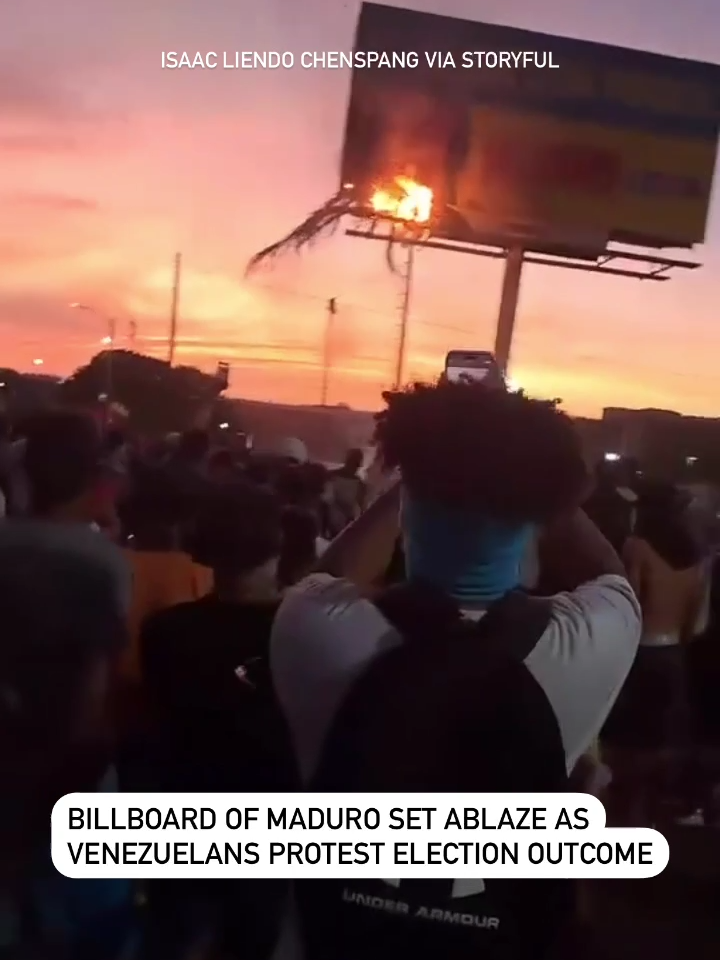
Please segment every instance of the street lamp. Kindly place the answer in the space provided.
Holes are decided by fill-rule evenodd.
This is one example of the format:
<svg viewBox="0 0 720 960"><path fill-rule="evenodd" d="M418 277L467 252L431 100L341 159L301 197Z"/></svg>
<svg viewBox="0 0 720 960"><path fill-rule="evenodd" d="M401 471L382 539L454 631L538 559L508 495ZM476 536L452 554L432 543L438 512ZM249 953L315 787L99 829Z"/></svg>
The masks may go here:
<svg viewBox="0 0 720 960"><path fill-rule="evenodd" d="M98 312L94 307L78 302L69 303L70 308L85 311L93 314L102 320L106 323L108 332L107 336L103 339L103 343L111 344L115 341L116 323L115 318L106 317Z"/></svg>
<svg viewBox="0 0 720 960"><path fill-rule="evenodd" d="M32 362L34 366L42 366L44 362L44 360L40 358L34 358Z"/></svg>
<svg viewBox="0 0 720 960"><path fill-rule="evenodd" d="M105 317L91 306L78 302L69 303L70 308L88 312L107 322L107 334L100 342L107 347L105 366L105 390L102 394L105 398L105 421L109 420L113 391L113 359L116 328L115 318Z"/></svg>

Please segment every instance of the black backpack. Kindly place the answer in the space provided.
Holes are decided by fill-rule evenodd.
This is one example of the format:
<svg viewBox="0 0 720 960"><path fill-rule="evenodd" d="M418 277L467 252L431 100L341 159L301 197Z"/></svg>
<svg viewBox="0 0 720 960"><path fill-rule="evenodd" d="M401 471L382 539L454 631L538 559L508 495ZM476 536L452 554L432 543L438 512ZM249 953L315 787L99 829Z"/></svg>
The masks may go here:
<svg viewBox="0 0 720 960"><path fill-rule="evenodd" d="M551 603L514 591L492 606L478 623L464 621L455 603L426 586L403 585L388 591L377 604L404 639L402 644L378 656L350 689L331 727L310 789L319 792L556 792L569 790L565 756L557 719L541 687L523 663L549 626ZM526 960L541 958L554 946L574 916L574 887L570 881L489 880L477 882L432 881L320 880L298 882L297 896L308 960L438 960Z"/></svg>

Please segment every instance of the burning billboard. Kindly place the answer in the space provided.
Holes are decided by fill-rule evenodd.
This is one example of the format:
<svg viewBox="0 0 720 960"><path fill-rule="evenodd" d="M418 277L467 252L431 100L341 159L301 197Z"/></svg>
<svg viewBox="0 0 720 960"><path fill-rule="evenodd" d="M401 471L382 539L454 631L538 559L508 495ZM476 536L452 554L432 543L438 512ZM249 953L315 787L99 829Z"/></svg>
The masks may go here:
<svg viewBox="0 0 720 960"><path fill-rule="evenodd" d="M355 51L413 51L416 67L399 66L354 68L341 167L341 183L354 185L359 202L399 176L407 176L431 191L434 198L433 234L447 239L472 241L479 235L497 235L516 225L533 224L551 234L559 228L605 233L609 239L647 247L690 247L704 240L716 156L720 111L720 67L631 50L367 3L362 6L355 42Z"/></svg>
<svg viewBox="0 0 720 960"><path fill-rule="evenodd" d="M288 247L298 249L347 215L392 223L396 238L416 234L454 241L506 245L508 236L529 236L525 249L574 255L581 238L588 237L593 260L608 240L642 247L689 248L704 241L720 124L720 67L622 48L368 3L362 5L351 59L353 70L337 193L291 233L254 257L251 266Z"/></svg>

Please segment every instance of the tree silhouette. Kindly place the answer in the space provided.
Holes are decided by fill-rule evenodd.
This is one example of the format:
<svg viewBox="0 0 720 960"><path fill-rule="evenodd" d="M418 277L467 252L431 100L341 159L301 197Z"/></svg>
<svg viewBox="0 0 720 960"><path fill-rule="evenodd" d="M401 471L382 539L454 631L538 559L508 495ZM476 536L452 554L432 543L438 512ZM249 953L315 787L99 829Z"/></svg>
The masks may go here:
<svg viewBox="0 0 720 960"><path fill-rule="evenodd" d="M203 413L213 405L222 392L223 386L215 376L204 373L194 367L182 366L171 367L168 363L142 354L125 350L100 352L61 385L61 402L76 405L93 405L109 399L122 405L127 409L130 429L149 434L183 430L202 419Z"/></svg>
<svg viewBox="0 0 720 960"><path fill-rule="evenodd" d="M41 374L23 374L11 368L0 368L0 410L11 414L13 418L22 417L36 409L50 406L57 401L58 391L58 378Z"/></svg>

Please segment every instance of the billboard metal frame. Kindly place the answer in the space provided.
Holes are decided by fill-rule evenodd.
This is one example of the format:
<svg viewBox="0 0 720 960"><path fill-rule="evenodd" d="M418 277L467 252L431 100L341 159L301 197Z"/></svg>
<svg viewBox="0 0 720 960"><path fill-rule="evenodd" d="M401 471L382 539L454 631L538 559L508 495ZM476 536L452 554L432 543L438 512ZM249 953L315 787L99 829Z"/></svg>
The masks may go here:
<svg viewBox="0 0 720 960"><path fill-rule="evenodd" d="M524 264L529 264L575 270L592 273L661 282L671 279L669 273L676 269L694 270L701 266L700 262L683 260L618 249L607 245L594 262L589 262L580 254L575 258L570 254L552 256L529 252L518 242L503 242L499 237L496 242L477 244L460 244L454 242L408 235L395 241L411 250L418 247L504 260L505 264L495 339L495 357L502 371L506 373L508 368ZM345 235L356 238L392 242L390 235L377 232L377 220L365 226L346 229ZM401 323L398 363L398 378L403 367L410 310L404 307ZM404 302L409 304L413 276L412 263L410 259L406 279L406 292ZM625 262L638 267L616 265ZM642 264L648 269L639 269Z"/></svg>

